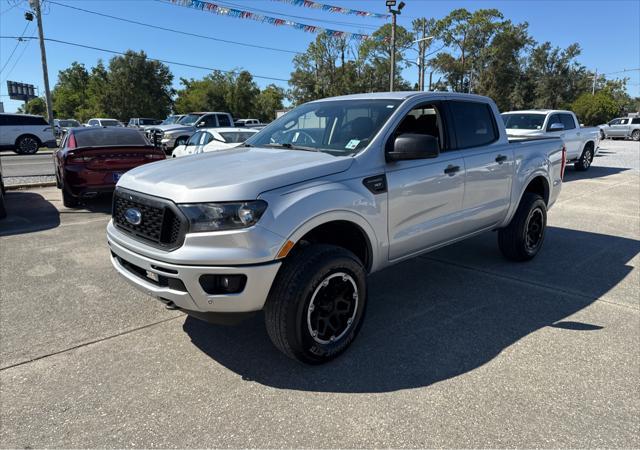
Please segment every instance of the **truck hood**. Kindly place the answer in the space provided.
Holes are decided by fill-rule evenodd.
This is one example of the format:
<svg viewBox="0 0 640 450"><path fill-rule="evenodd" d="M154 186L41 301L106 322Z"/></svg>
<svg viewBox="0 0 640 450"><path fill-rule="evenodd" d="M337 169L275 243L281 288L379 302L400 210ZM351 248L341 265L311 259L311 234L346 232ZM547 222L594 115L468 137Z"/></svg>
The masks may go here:
<svg viewBox="0 0 640 450"><path fill-rule="evenodd" d="M166 198L178 203L216 202L249 200L256 199L262 192L347 170L353 162L352 157L337 157L318 152L282 149L240 147L238 148L169 159L131 170L122 176L117 185L124 188L155 196Z"/></svg>
<svg viewBox="0 0 640 450"><path fill-rule="evenodd" d="M170 131L183 130L193 130L194 128L193 126L189 126L178 124L170 124L168 125L158 125L145 127L146 130L152 129L157 130L161 130L166 133Z"/></svg>

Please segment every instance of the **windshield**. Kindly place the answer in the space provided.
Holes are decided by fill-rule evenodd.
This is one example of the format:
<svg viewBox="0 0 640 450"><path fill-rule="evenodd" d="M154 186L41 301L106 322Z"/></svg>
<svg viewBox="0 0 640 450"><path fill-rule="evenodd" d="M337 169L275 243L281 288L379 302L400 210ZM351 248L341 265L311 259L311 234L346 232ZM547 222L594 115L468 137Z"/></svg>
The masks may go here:
<svg viewBox="0 0 640 450"><path fill-rule="evenodd" d="M173 124L177 122L181 116L170 116L168 117L159 124L163 125L166 125Z"/></svg>
<svg viewBox="0 0 640 450"><path fill-rule="evenodd" d="M183 125L192 125L202 116L199 114L188 114L183 117L176 122L180 124Z"/></svg>
<svg viewBox="0 0 640 450"><path fill-rule="evenodd" d="M219 133L226 143L241 143L245 141L256 134L255 132L248 132L244 131L242 132L223 132Z"/></svg>
<svg viewBox="0 0 640 450"><path fill-rule="evenodd" d="M378 100L341 100L314 102L305 104L291 111L265 128L247 141L247 144L254 146L270 146L304 150L320 151L337 156L346 156L355 154L367 146L401 101L376 99Z"/></svg>
<svg viewBox="0 0 640 450"><path fill-rule="evenodd" d="M101 120L100 122L102 127L118 127L122 126L120 122L116 120Z"/></svg>
<svg viewBox="0 0 640 450"><path fill-rule="evenodd" d="M543 124L546 116L545 114L532 113L526 114L513 113L509 114L501 114L506 128L511 129L538 130L542 129Z"/></svg>

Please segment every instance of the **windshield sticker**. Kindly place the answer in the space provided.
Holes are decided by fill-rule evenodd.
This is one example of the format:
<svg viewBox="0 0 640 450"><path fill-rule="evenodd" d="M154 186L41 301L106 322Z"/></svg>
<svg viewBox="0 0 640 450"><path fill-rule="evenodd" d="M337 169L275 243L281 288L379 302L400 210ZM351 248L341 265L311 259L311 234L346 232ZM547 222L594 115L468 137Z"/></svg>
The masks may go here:
<svg viewBox="0 0 640 450"><path fill-rule="evenodd" d="M345 146L346 149L352 150L356 148L360 142L361 141L357 139L353 139L349 141Z"/></svg>

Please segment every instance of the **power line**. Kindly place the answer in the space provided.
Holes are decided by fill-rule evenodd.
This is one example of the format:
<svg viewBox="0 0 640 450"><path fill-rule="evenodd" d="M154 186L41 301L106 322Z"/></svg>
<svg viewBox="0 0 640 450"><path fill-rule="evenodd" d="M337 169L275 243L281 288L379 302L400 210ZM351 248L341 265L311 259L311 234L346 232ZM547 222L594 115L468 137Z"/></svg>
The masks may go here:
<svg viewBox="0 0 640 450"><path fill-rule="evenodd" d="M180 66L211 71L218 71L220 72L237 74L240 71L213 68L166 60L155 58L147 57L148 60L160 62L167 64ZM45 41L53 42L77 47L94 50L120 55L126 55L126 53L118 51L100 48L51 38L44 38ZM278 81L288 82L288 79L279 78L252 74L252 77L257 78ZM0 39L15 39L20 38L17 36L0 36ZM24 37L21 39L37 39L34 37Z"/></svg>
<svg viewBox="0 0 640 450"><path fill-rule="evenodd" d="M138 25L169 32L216 41L230 44L281 52L293 54L302 54L303 52L258 45L229 40L182 31L138 21L124 18L89 10L82 8L61 3L55 1L49 0L49 3L67 8L116 20Z"/></svg>
<svg viewBox="0 0 640 450"><path fill-rule="evenodd" d="M28 38L24 46L23 47L21 52L15 60L13 64L10 69L6 72L4 76L5 80L8 79L11 74L25 53L32 39L34 39L33 33L31 36L27 37Z"/></svg>
<svg viewBox="0 0 640 450"><path fill-rule="evenodd" d="M16 38L19 40L16 43L16 44L10 54L5 63L0 70L0 73L2 73L9 63L18 47L31 22L27 22L24 29L23 30L20 37Z"/></svg>
<svg viewBox="0 0 640 450"><path fill-rule="evenodd" d="M602 75L606 75L622 73L636 71L640 71L640 68L634 68L632 69L625 69L618 71L611 72L600 74Z"/></svg>

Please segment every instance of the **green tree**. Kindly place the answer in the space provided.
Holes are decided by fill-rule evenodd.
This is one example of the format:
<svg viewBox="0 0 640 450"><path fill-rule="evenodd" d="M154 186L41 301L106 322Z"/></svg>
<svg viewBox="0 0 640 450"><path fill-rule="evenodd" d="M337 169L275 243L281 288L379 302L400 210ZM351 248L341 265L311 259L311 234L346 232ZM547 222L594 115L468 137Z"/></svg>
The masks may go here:
<svg viewBox="0 0 640 450"><path fill-rule="evenodd" d="M40 97L36 97L27 102L26 104L18 108L17 112L20 113L36 115L40 115L47 119L47 113L46 102L44 98Z"/></svg>
<svg viewBox="0 0 640 450"><path fill-rule="evenodd" d="M230 77L219 71L215 71L200 80L181 78L181 84L185 87L177 92L177 96L174 107L175 112L181 114L197 111L229 111L230 108L227 102L227 94L231 87L231 81Z"/></svg>
<svg viewBox="0 0 640 450"><path fill-rule="evenodd" d="M53 107L56 117L61 118L76 118L81 110L87 109L89 104L89 98L87 94L87 89L89 82L90 75L84 65L74 61L68 69L63 70L58 73L58 80L52 92Z"/></svg>
<svg viewBox="0 0 640 450"><path fill-rule="evenodd" d="M449 14L435 23L434 34L447 46L452 49L455 54L445 52L438 54L430 63L439 71L443 73L451 89L458 92L468 92L472 84L477 78L481 68L483 53L497 31L505 25L504 17L497 9L481 9L472 13L462 7L453 11Z"/></svg>
<svg viewBox="0 0 640 450"><path fill-rule="evenodd" d="M620 114L622 105L616 101L609 91L601 91L593 95L588 91L579 96L572 104L572 109L580 119L584 123L589 126L601 124Z"/></svg>
<svg viewBox="0 0 640 450"><path fill-rule="evenodd" d="M255 110L255 104L260 91L253 79L252 75L247 71L242 71L236 75L231 76L229 86L225 96L225 99L228 106L228 110L234 117L243 118L249 117Z"/></svg>
<svg viewBox="0 0 640 450"><path fill-rule="evenodd" d="M254 109L251 115L259 119L263 122L269 122L275 119L277 110L283 109L283 102L285 95L284 90L276 85L271 84L264 88L257 97Z"/></svg>
<svg viewBox="0 0 640 450"><path fill-rule="evenodd" d="M371 38L362 42L358 48L358 59L356 63L362 68L359 78L360 82L356 91L365 92L389 91L392 52L391 43L391 24L386 24L372 33ZM395 90L409 90L412 86L401 76L401 68L408 66L404 54L412 45L415 38L414 34L402 26L396 26L395 77L394 84Z"/></svg>
<svg viewBox="0 0 640 450"><path fill-rule="evenodd" d="M499 29L493 37L490 44L486 47L477 63L479 70L477 81L474 87L474 92L491 97L496 101L499 109L503 111L513 109L518 97L512 95L517 90L523 70L522 56L525 50L534 43L532 39L528 34L526 23L517 25L507 22Z"/></svg>
<svg viewBox="0 0 640 450"><path fill-rule="evenodd" d="M172 84L173 76L166 65L157 61L149 60L144 51L136 52L129 50L122 56L116 56L110 60L106 78L105 90L100 102L106 114L125 122L132 117L165 117L171 110L173 93Z"/></svg>

